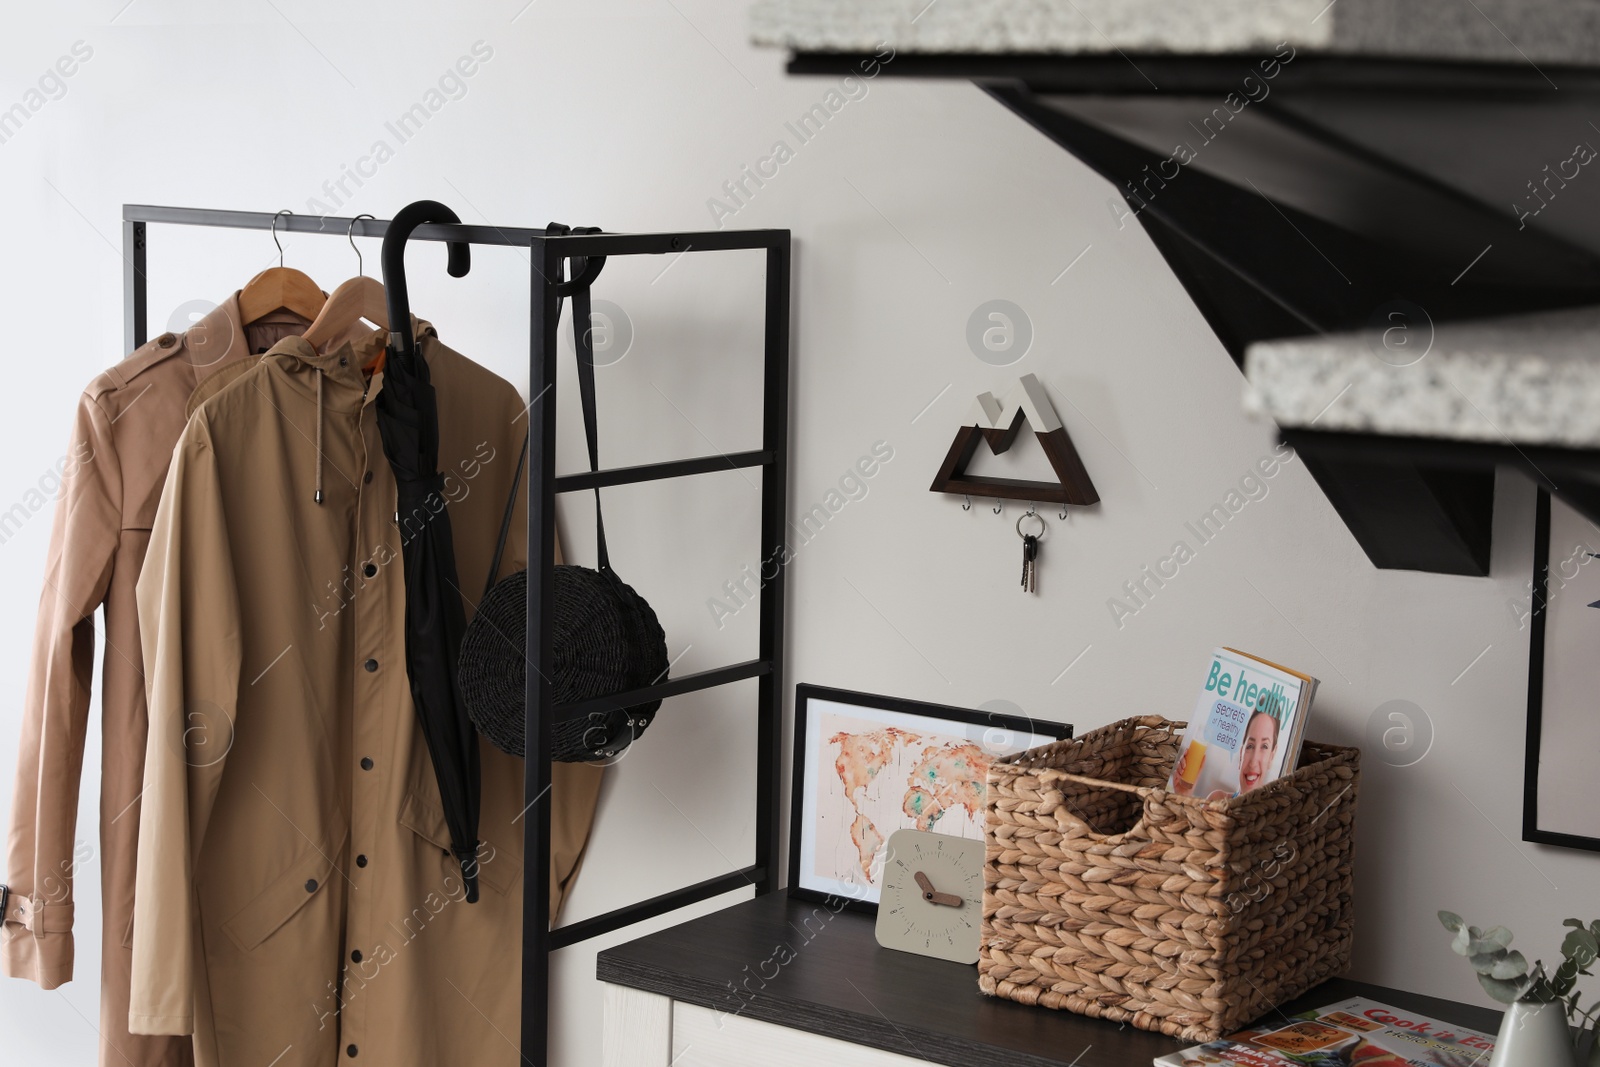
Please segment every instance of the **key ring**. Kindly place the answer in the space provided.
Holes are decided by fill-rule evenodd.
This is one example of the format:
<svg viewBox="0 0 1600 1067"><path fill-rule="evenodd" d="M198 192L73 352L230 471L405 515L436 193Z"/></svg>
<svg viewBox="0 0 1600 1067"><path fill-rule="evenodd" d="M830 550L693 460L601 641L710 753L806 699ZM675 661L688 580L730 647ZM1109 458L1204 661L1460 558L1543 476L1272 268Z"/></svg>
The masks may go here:
<svg viewBox="0 0 1600 1067"><path fill-rule="evenodd" d="M1044 541L1047 530L1047 524L1041 515L1033 512L1028 512L1019 517L1016 524L1016 529L1018 536L1025 539L1030 535L1040 542ZM1036 520L1040 528L1037 534L1031 535L1023 534L1021 527L1023 522L1030 518Z"/></svg>

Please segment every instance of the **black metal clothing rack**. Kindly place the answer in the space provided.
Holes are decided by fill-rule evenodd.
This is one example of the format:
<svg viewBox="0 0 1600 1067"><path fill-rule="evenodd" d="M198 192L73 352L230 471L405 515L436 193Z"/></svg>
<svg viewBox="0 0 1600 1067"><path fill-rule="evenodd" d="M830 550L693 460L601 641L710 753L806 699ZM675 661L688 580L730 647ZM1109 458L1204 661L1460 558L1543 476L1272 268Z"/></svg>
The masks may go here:
<svg viewBox="0 0 1600 1067"><path fill-rule="evenodd" d="M461 224L427 224L414 229L411 239L529 247L532 262L529 316L532 462L528 466L528 540L529 560L528 590L526 803L521 1056L534 1067L548 1064L549 953L748 885L761 895L775 890L781 774L781 736L789 357L790 232L786 230L550 235L545 230ZM757 450L557 476L555 470L558 292L564 261L579 257L685 254L736 250L766 250L762 446ZM552 663L553 575L556 494L755 467L762 468L760 558L779 561L775 574L761 589L757 658L671 679L642 688L565 705L555 705L546 665ZM752 679L757 679L756 854L748 866L556 929L549 928L550 806L535 802L551 788L551 723ZM266 230L310 233L383 237L388 221L140 205L123 205L125 348L130 352L148 339L146 231L149 223Z"/></svg>

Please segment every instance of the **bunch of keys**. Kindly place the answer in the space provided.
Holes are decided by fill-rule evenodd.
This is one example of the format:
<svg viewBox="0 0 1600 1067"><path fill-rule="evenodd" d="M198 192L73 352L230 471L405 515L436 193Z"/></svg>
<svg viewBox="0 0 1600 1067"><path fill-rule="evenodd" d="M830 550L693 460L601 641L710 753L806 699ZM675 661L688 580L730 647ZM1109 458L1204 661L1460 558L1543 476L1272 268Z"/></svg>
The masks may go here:
<svg viewBox="0 0 1600 1067"><path fill-rule="evenodd" d="M1037 593L1037 561L1039 546L1047 531L1047 526L1043 518L1031 509L1017 520L1016 529L1023 542L1023 565L1020 586L1024 592ZM1039 526L1037 533L1023 533L1022 524L1031 517Z"/></svg>

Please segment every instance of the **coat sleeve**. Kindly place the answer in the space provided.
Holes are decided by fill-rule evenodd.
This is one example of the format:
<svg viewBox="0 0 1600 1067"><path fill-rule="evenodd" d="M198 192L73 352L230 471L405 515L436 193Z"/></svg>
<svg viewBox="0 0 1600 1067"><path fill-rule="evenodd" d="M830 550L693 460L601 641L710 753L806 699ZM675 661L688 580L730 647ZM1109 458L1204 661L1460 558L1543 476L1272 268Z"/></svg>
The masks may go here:
<svg viewBox="0 0 1600 1067"><path fill-rule="evenodd" d="M194 885L195 865L233 737L241 662L240 619L221 481L202 415L190 422L174 454L137 590L149 712L136 882L129 1031L135 1034L187 1034L193 1032L199 921Z"/></svg>
<svg viewBox="0 0 1600 1067"><path fill-rule="evenodd" d="M7 975L29 979L50 990L71 979L74 964L73 915L74 840L93 670L94 644L93 614L106 598L121 531L121 476L109 418L89 394L81 397L68 451L61 466L62 487L54 518L27 685L7 857L12 913L0 927L0 967ZM12 515L0 515L0 530L8 527Z"/></svg>

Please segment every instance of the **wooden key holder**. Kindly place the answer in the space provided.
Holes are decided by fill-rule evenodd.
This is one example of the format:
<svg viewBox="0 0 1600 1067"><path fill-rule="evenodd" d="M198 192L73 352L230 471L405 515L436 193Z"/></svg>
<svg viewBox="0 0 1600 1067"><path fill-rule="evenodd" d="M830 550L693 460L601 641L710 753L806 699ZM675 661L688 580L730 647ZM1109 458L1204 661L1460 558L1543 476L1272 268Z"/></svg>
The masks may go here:
<svg viewBox="0 0 1600 1067"><path fill-rule="evenodd" d="M1017 385L1002 402L987 392L979 395L951 446L930 489L936 492L1028 501L1039 501L1084 506L1097 503L1100 498L1083 464L1037 376L1030 374L1019 377ZM1024 421L1032 428L1058 479L1057 483L967 475L966 470L981 443L986 441L994 455L1006 452L1016 440Z"/></svg>

